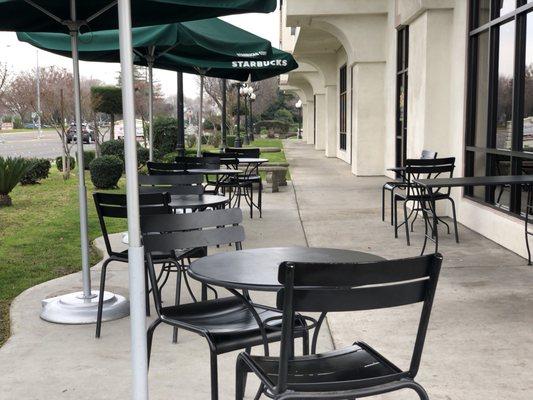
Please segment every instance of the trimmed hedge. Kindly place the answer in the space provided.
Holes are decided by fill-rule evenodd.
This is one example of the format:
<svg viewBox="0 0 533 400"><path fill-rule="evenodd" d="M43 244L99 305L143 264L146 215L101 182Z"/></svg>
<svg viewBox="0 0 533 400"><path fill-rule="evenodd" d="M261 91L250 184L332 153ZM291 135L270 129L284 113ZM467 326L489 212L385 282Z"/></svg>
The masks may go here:
<svg viewBox="0 0 533 400"><path fill-rule="evenodd" d="M226 138L226 143L227 147L235 147L235 142L236 136L232 135L227 135Z"/></svg>
<svg viewBox="0 0 533 400"><path fill-rule="evenodd" d="M153 136L154 144L153 142L154 149L157 149L160 153L165 154L175 151L177 143L178 135L178 121L176 118L168 117L157 117L154 121Z"/></svg>
<svg viewBox="0 0 533 400"><path fill-rule="evenodd" d="M56 165L57 169L61 172L63 171L62 158L62 156L60 156L56 158ZM75 168L76 164L75 158L71 156L70 157L70 169L72 170Z"/></svg>
<svg viewBox="0 0 533 400"><path fill-rule="evenodd" d="M111 155L106 155L93 160L90 165L90 173L92 182L97 189L110 189L115 188L122 175L123 167L123 162L119 157Z"/></svg>
<svg viewBox="0 0 533 400"><path fill-rule="evenodd" d="M105 142L101 144L101 154L107 156L116 156L124 163L125 158L124 151L124 141L118 139L116 140L110 140ZM137 156L138 168L145 166L149 159L149 150L143 147L137 142ZM154 151L154 155L157 159L157 154L160 152Z"/></svg>
<svg viewBox="0 0 533 400"><path fill-rule="evenodd" d="M33 159L29 159L28 162L31 165L27 171L21 179L20 182L22 185L33 184L37 184L40 180L48 178L51 166L51 162L47 159L39 159L35 158Z"/></svg>
<svg viewBox="0 0 533 400"><path fill-rule="evenodd" d="M96 154L95 151L91 150L86 150L88 151L84 151L84 168L85 170L89 170L89 166L92 161L96 158Z"/></svg>
<svg viewBox="0 0 533 400"><path fill-rule="evenodd" d="M290 128L290 124L286 122L277 120L264 120L256 123L254 127L257 134L261 133L261 129L266 129L273 132L277 134L287 134Z"/></svg>

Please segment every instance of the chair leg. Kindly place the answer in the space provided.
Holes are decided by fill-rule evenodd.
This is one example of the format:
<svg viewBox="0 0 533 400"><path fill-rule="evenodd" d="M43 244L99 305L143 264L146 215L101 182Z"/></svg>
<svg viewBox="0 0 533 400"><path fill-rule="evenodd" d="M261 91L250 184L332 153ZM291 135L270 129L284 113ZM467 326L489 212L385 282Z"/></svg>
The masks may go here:
<svg viewBox="0 0 533 400"><path fill-rule="evenodd" d="M254 206L253 197L253 182L250 186L250 205L250 218L253 219L253 210Z"/></svg>
<svg viewBox="0 0 533 400"><path fill-rule="evenodd" d="M212 351L210 352L211 380L211 399L214 400L218 400L218 377L217 358L217 354Z"/></svg>
<svg viewBox="0 0 533 400"><path fill-rule="evenodd" d="M449 199L452 205L452 212L454 227L455 233L455 237L456 243L459 243L458 228L456 214L455 202L454 201L450 196Z"/></svg>
<svg viewBox="0 0 533 400"><path fill-rule="evenodd" d="M180 303L181 285L181 276L182 272L181 267L178 266L177 276L176 281L175 300L175 304L177 307ZM178 339L178 328L175 326L173 329L173 334L172 343L177 343Z"/></svg>
<svg viewBox="0 0 533 400"><path fill-rule="evenodd" d="M111 258L107 258L102 265L100 281L99 296L98 302L97 319L95 337L100 338L102 320L103 304L103 300L105 288L105 283L107 266L111 260L112 262Z"/></svg>
<svg viewBox="0 0 533 400"><path fill-rule="evenodd" d="M152 347L153 336L154 332L157 327L162 321L158 318L152 323L148 329L147 334L147 352L148 368L150 364L151 349Z"/></svg>
<svg viewBox="0 0 533 400"><path fill-rule="evenodd" d="M145 289L146 309L146 316L150 316L150 300L149 281L147 268L145 268Z"/></svg>
<svg viewBox="0 0 533 400"><path fill-rule="evenodd" d="M426 391L421 385L416 382L413 382L413 384L412 388L418 395L420 399L421 400L429 400L429 397Z"/></svg>
<svg viewBox="0 0 533 400"><path fill-rule="evenodd" d="M398 200L394 199L394 206L391 208L395 211L393 212L394 220L394 230L395 238L398 238L398 220L397 205L397 201Z"/></svg>
<svg viewBox="0 0 533 400"><path fill-rule="evenodd" d="M236 367L236 389L235 391L236 395L235 400L244 400L245 391L246 387L246 377L249 372L249 368L245 361L244 361L243 357L240 353L237 358Z"/></svg>
<svg viewBox="0 0 533 400"><path fill-rule="evenodd" d="M262 194L263 188L262 181L260 181L259 184L258 205L260 218L262 218Z"/></svg>
<svg viewBox="0 0 533 400"><path fill-rule="evenodd" d="M381 203L382 207L382 221L385 221L385 186L383 186L382 189Z"/></svg>
<svg viewBox="0 0 533 400"><path fill-rule="evenodd" d="M404 216L404 222L406 234L406 237L407 245L410 246L410 242L409 227L407 209L407 202L406 200L403 204Z"/></svg>

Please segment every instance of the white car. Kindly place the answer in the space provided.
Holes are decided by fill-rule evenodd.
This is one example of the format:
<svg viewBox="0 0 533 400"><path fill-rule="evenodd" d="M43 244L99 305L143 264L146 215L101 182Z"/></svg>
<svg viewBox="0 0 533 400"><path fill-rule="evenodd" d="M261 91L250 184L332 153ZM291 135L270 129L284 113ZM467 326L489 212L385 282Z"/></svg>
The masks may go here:
<svg viewBox="0 0 533 400"><path fill-rule="evenodd" d="M136 119L136 137L137 141L143 141L144 139L144 134L143 123L141 119ZM115 122L115 138L118 139L124 139L124 131L123 120L120 120Z"/></svg>

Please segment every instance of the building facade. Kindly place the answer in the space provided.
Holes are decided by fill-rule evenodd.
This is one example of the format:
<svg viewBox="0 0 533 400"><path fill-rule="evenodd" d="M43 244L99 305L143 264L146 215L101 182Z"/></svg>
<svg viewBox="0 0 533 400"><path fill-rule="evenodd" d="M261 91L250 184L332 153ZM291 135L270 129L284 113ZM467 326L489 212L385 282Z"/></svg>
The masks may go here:
<svg viewBox="0 0 533 400"><path fill-rule="evenodd" d="M295 91L303 101L304 139L327 157L336 157L346 162L356 176L391 175L386 168L402 165L406 158L418 158L424 149L438 152L439 157L456 156L456 176L527 174L533 171L533 13L533 0L284 0L282 6L282 47L293 53L301 67L282 78L283 89ZM499 187L491 189L454 190L459 222L521 255L525 255L523 224L526 197L519 188Z"/></svg>

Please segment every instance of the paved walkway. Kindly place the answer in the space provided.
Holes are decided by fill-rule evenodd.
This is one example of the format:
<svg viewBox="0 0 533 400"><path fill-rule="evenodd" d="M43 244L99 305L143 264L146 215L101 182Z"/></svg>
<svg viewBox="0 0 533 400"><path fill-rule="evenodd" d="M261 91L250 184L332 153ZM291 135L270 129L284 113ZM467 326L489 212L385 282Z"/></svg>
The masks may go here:
<svg viewBox="0 0 533 400"><path fill-rule="evenodd" d="M530 400L533 389L533 290L533 269L525 266L525 260L461 226L461 244L456 246L450 236L441 241L445 261L419 378L429 391L432 400L484 400L489 399ZM94 326L61 326L40 321L39 316L40 299L81 288L79 273L38 285L21 294L12 305L12 337L0 350L0 400L129 399L129 318L104 324L102 339L94 340ZM404 238L394 239L391 227L381 221L379 213L381 178L357 178L350 174L348 166L337 159L327 159L309 146L290 140L285 143L294 184L278 194L266 194L264 219L245 220L247 248L287 245L327 246L368 251L390 258L416 255L419 251L421 225L416 226L412 247L406 247ZM205 342L195 335L180 331L180 344L171 345L171 330L161 326L156 332L150 377L151 399L209 399L209 356ZM328 322L335 345L340 346L362 339L381 350L401 366L407 365L414 335L416 309L409 307L388 312L331 314ZM234 395L234 369L235 353L221 356L219 365L221 399L232 399ZM112 264L109 276L109 289L127 295L127 272L124 264ZM412 392L385 395L378 399L416 399ZM327 328L320 339L321 350L333 347ZM262 293L257 300L271 303L274 296ZM98 265L94 270L93 283L98 283ZM249 379L249 396L255 387L254 381Z"/></svg>

